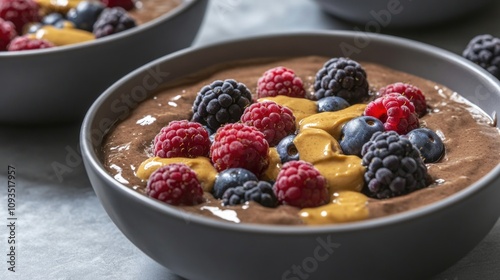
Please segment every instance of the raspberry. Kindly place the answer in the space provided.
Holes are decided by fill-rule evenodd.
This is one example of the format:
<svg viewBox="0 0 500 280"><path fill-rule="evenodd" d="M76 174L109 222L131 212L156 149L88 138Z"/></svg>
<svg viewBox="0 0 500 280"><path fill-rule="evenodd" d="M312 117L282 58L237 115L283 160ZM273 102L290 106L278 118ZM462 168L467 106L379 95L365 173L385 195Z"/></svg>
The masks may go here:
<svg viewBox="0 0 500 280"><path fill-rule="evenodd" d="M414 129L419 127L418 115L416 114L414 104L406 97L398 93L390 93L382 96L369 103L365 108L364 115L374 117L380 120L384 123L384 127L386 131L395 131L401 134L405 134Z"/></svg>
<svg viewBox="0 0 500 280"><path fill-rule="evenodd" d="M121 7L127 11L132 9L135 8L135 1L133 0L101 0L102 3L106 6L111 8L114 7Z"/></svg>
<svg viewBox="0 0 500 280"><path fill-rule="evenodd" d="M7 50L10 51L16 51L31 50L49 48L56 46L54 44L46 40L42 39L32 39L26 36L18 36L12 40L8 46Z"/></svg>
<svg viewBox="0 0 500 280"><path fill-rule="evenodd" d="M150 197L155 198L171 205L195 205L203 202L203 190L196 176L196 173L185 164L180 164L174 163L168 165L162 166L150 175L146 188L146 194Z"/></svg>
<svg viewBox="0 0 500 280"><path fill-rule="evenodd" d="M3 20L4 19L0 18L0 51L4 51L7 50L8 45L17 35L14 24L12 22Z"/></svg>
<svg viewBox="0 0 500 280"><path fill-rule="evenodd" d="M24 26L28 23L32 22L36 22L40 21L39 9L39 5L35 1L31 0L0 0L0 18L1 18L7 21L10 21L15 25L17 34L22 34Z"/></svg>
<svg viewBox="0 0 500 280"><path fill-rule="evenodd" d="M241 122L250 126L253 126L263 133L270 146L275 146L286 136L293 133L296 129L295 122L295 118L291 110L272 101L263 101L265 102L254 103L245 109L241 118Z"/></svg>
<svg viewBox="0 0 500 280"><path fill-rule="evenodd" d="M241 186L237 186L226 190L223 196L223 205L235 205L242 204L249 201L254 201L266 207L275 207L277 204L277 199L274 193L272 186L269 182L263 181L247 181Z"/></svg>
<svg viewBox="0 0 500 280"><path fill-rule="evenodd" d="M219 129L215 134L215 138L210 150L210 156L215 167L219 172L230 168L243 168L248 170L258 176L266 169L269 163L268 154L269 146L263 133L259 131L254 127L239 123L227 124Z"/></svg>
<svg viewBox="0 0 500 280"><path fill-rule="evenodd" d="M315 92L314 96L316 100L329 96L337 96L343 98L350 104L360 103L361 102L368 97L368 86L367 75L365 71L359 63L348 58L339 57L341 58L333 58L326 62L323 67L317 72L314 87Z"/></svg>
<svg viewBox="0 0 500 280"><path fill-rule="evenodd" d="M207 157L209 156L210 144L209 136L207 131L201 124L194 122L190 122L186 120L182 120L178 121L172 121L167 126L162 128L159 134L156 135L154 141L154 155L163 158L182 157L194 158L200 156Z"/></svg>
<svg viewBox="0 0 500 280"><path fill-rule="evenodd" d="M417 87L413 85L399 82L397 83L390 84L384 87L379 90L378 95L381 96L391 93L399 93L403 95L409 99L413 104L415 108L415 111L420 118L426 114L427 110L426 100L424 95L421 90Z"/></svg>
<svg viewBox="0 0 500 280"><path fill-rule="evenodd" d="M497 78L500 78L500 39L488 34L483 34L475 37L469 42L462 55L467 59L477 64L486 70L490 73Z"/></svg>
<svg viewBox="0 0 500 280"><path fill-rule="evenodd" d="M376 132L367 143L363 146L362 153L362 165L367 168L364 175L365 183L364 193L371 197L382 199L403 195L414 191L426 187L430 181L430 177L427 172L427 169L422 159L418 150L410 141L406 136L399 135L393 131Z"/></svg>
<svg viewBox="0 0 500 280"><path fill-rule="evenodd" d="M228 123L233 123L239 121L245 108L252 103L252 95L248 88L243 84L231 79L222 81L218 80L213 82L209 85L203 87L198 93L193 105L193 115L192 120L206 125L211 129L215 131L222 125Z"/></svg>
<svg viewBox="0 0 500 280"><path fill-rule="evenodd" d="M294 71L285 67L280 66L280 67L273 68L266 71L258 80L257 88L257 92L258 98L267 97L273 97L279 95L283 95L293 97L304 98L306 94L303 83L301 79L295 75Z"/></svg>
<svg viewBox="0 0 500 280"><path fill-rule="evenodd" d="M107 8L102 11L94 24L93 29L93 33L96 38L100 38L121 32L127 30L136 26L135 20L128 14L126 10L120 7L114 7L112 8Z"/></svg>
<svg viewBox="0 0 500 280"><path fill-rule="evenodd" d="M277 177L276 182L273 188L276 195L280 203L295 206L300 208L313 207L317 207L326 204L329 200L329 193L326 180L312 164L301 160L296 161L289 161L284 164Z"/></svg>

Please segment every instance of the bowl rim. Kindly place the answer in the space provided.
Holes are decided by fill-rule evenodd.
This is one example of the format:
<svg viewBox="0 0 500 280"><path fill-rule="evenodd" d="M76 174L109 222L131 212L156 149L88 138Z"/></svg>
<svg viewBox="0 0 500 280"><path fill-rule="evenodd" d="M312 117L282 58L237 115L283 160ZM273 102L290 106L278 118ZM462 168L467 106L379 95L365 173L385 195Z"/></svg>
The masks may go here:
<svg viewBox="0 0 500 280"><path fill-rule="evenodd" d="M179 0L182 2L173 9L162 15L147 22L130 29L108 36L90 41L67 45L57 46L53 48L49 48L36 50L29 50L14 52L4 51L0 51L0 60L3 57L15 57L20 56L24 57L48 55L56 53L63 53L73 51L77 51L81 49L92 48L97 48L102 44L115 41L123 40L127 37L133 37L142 32L153 28L161 24L181 15L190 10L191 7L203 1L209 1L207 0Z"/></svg>
<svg viewBox="0 0 500 280"><path fill-rule="evenodd" d="M107 173L95 150L91 138L92 123L101 106L113 92L131 77L138 75L157 64L181 56L186 56L194 52L202 52L210 49L225 47L243 42L266 40L276 40L291 37L306 37L311 36L315 37L356 36L356 32L352 31L300 31L273 33L248 37L241 37L208 44L201 46L190 47L170 54L154 60L131 72L116 82L97 98L88 111L83 121L80 136L81 151L87 168L96 172L100 178L106 182L106 187L110 187L131 197L134 201L155 211L160 212L172 218L183 220L188 224L193 223L203 226L239 232L262 234L312 235L341 233L388 227L418 219L442 211L475 195L487 188L489 184L500 177L500 163L480 179L464 189L441 200L418 208L387 216L366 220L341 224L334 224L307 226L279 225L272 225L248 223L233 223L205 217L180 210L175 207L148 197L120 183ZM390 35L378 34L367 34L374 40L395 45L406 48L439 56L454 63L481 77L485 83L495 87L500 93L500 81L480 67L458 55L434 46L413 40Z"/></svg>

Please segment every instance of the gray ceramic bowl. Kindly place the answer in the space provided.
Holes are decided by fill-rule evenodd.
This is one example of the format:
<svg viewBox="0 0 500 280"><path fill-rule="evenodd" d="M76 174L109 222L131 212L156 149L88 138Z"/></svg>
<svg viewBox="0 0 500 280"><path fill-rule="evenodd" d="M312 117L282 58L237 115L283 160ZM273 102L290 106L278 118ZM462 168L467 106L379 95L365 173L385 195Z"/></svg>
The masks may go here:
<svg viewBox="0 0 500 280"><path fill-rule="evenodd" d="M92 103L104 90L125 74L152 60L177 50L190 46L203 20L208 0L184 0L182 4L163 16L132 29L95 41L43 50L16 52L0 52L0 64L1 68L0 83L2 87L0 93L2 100L0 104L0 123L42 123L81 120Z"/></svg>
<svg viewBox="0 0 500 280"><path fill-rule="evenodd" d="M87 114L81 130L81 148L86 169L94 189L103 206L118 228L139 248L146 254L179 275L191 279L315 279L424 279L442 271L460 259L485 237L500 215L498 204L500 197L500 166L466 189L439 202L419 209L384 218L348 224L313 227L293 227L227 223L184 213L173 207L147 197L117 182L105 170L99 156L102 136L114 122L126 117L126 109L116 110L117 103L121 104L123 96L133 96L133 92L145 92L135 95L137 103L151 92L140 85L150 76L151 68L166 74L165 81L176 79L199 69L225 61L251 58L307 55L342 56L339 44L353 44L358 34L349 32L285 34L237 40L195 49L188 49L166 56L138 69L117 82L98 98ZM399 38L379 35L370 35L370 43L351 58L379 63L430 79L464 93L473 93L479 84L492 95L486 100L479 100L478 105L490 114L500 106L500 83L486 72L458 56L431 46Z"/></svg>
<svg viewBox="0 0 500 280"><path fill-rule="evenodd" d="M472 1L468 0L396 0L315 0L328 12L339 18L359 24L362 30L366 29L375 32L377 24L379 28L389 27L394 28L427 26L432 24L444 22L477 11L492 0L476 0Z"/></svg>

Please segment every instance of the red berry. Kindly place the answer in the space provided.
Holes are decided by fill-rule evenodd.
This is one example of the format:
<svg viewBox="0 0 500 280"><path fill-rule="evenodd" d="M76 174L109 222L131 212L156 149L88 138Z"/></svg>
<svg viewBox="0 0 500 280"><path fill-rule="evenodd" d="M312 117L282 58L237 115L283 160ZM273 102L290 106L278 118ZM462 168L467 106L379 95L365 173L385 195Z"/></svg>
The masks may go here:
<svg viewBox="0 0 500 280"><path fill-rule="evenodd" d="M8 45L17 35L14 24L12 22L3 20L4 19L0 18L0 51L4 51L7 50Z"/></svg>
<svg viewBox="0 0 500 280"><path fill-rule="evenodd" d="M194 171L185 164L180 164L174 163L168 165L162 166L150 175L146 188L146 194L150 197L157 199L172 205L195 205L203 202L203 190L198 180Z"/></svg>
<svg viewBox="0 0 500 280"><path fill-rule="evenodd" d="M16 26L16 31L19 35L23 33L23 28L27 23L40 21L41 18L39 14L39 5L35 1L31 0L0 0L0 18L5 20L10 21Z"/></svg>
<svg viewBox="0 0 500 280"><path fill-rule="evenodd" d="M135 8L135 1L133 0L101 0L102 3L106 6L111 8L114 7L121 7L128 11L134 8Z"/></svg>
<svg viewBox="0 0 500 280"><path fill-rule="evenodd" d="M416 113L421 117L426 114L427 108L425 96L419 88L413 85L405 83L398 82L396 83L390 84L384 87L379 90L378 95L382 96L386 94L393 93L399 93L407 97L413 104L415 108Z"/></svg>
<svg viewBox="0 0 500 280"><path fill-rule="evenodd" d="M154 141L154 155L163 158L182 157L194 158L200 156L209 157L210 141L207 130L200 124L196 122L190 122L186 120L181 120L179 121L172 121L167 126L162 128L159 134L156 135Z"/></svg>
<svg viewBox="0 0 500 280"><path fill-rule="evenodd" d="M269 146L263 133L251 126L239 123L233 123L225 125L217 130L214 141L210 150L211 159L218 172L231 168L243 168L248 170L258 176L266 169L269 163L268 154Z"/></svg>
<svg viewBox="0 0 500 280"><path fill-rule="evenodd" d="M380 120L384 123L384 127L386 131L395 131L402 135L407 133L412 130L419 127L418 115L416 114L414 104L406 97L398 93L390 93L382 96L369 103L365 108L364 115L374 117Z"/></svg>
<svg viewBox="0 0 500 280"><path fill-rule="evenodd" d="M266 139L270 146L275 146L286 136L293 133L296 129L295 122L295 118L291 110L272 101L263 101L265 102L254 103L245 109L241 118L241 122L250 126L253 126L263 133L264 133Z"/></svg>
<svg viewBox="0 0 500 280"><path fill-rule="evenodd" d="M56 46L54 44L46 40L42 39L32 39L26 36L18 36L11 41L7 48L8 51L16 51L31 50L49 48Z"/></svg>
<svg viewBox="0 0 500 280"><path fill-rule="evenodd" d="M267 97L273 97L279 95L283 95L293 97L297 97L301 98L305 97L306 93L301 79L295 75L294 71L285 67L280 66L266 71L263 76L259 78L257 86L257 92L258 98Z"/></svg>
<svg viewBox="0 0 500 280"><path fill-rule="evenodd" d="M295 206L300 208L313 207L317 207L326 204L329 200L329 193L326 180L312 164L301 160L296 161L290 161L283 164L282 168L278 174L276 181L273 188L279 202L283 204Z"/></svg>

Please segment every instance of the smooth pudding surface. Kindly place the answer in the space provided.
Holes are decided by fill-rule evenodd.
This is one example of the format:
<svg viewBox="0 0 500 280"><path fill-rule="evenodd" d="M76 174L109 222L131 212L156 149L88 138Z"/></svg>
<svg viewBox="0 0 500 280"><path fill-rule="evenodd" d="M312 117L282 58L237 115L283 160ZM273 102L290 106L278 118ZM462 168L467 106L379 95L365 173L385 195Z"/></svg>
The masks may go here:
<svg viewBox="0 0 500 280"><path fill-rule="evenodd" d="M426 97L429 112L420 119L420 124L433 130L442 137L446 148L445 156L437 163L427 164L429 173L434 182L428 187L403 196L382 200L368 199L366 203L367 218L381 217L420 207L444 198L465 188L482 177L498 164L500 156L499 133L498 129L492 126L491 118L462 100L458 94L447 88L434 82L376 64L360 61L366 72L371 91L376 92L379 88L395 82L410 83L420 88ZM193 75L171 86L159 91L134 109L129 117L117 125L104 140L102 147L102 160L108 171L116 180L143 193L147 183L136 176L140 164L152 156L151 146L155 135L172 120L190 119L192 105L198 91L215 80L233 79L246 85L254 94L258 78L267 70L279 66L284 66L293 70L303 81L308 94L312 93L315 74L329 58L325 57L310 56L269 61L255 60L223 65ZM303 224L304 220L299 217L300 209L290 206L279 206L275 208L267 208L253 202L238 206L224 206L209 193L205 192L205 202L195 206L179 206L184 210L215 218L237 223L242 222L269 224Z"/></svg>

